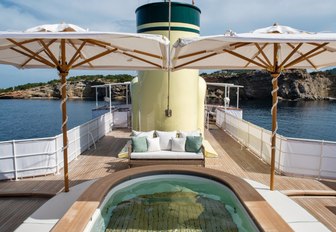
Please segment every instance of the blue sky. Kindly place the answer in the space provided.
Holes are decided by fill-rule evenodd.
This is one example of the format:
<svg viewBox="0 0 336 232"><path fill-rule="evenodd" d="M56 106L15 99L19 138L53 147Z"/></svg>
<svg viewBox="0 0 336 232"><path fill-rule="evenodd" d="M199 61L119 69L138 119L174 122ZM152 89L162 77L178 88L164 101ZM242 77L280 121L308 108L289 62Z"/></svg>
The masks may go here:
<svg viewBox="0 0 336 232"><path fill-rule="evenodd" d="M306 31L319 32L325 31L336 32L336 0L330 0L238 0L195 0L196 5L201 9L201 35L212 35L221 34L230 29L236 32L248 32L258 28L270 26L275 22ZM47 0L43 1L39 0L0 0L0 31L21 31L42 24L50 24L64 22L75 24L83 28L87 28L91 30L100 31L135 32L135 12L136 8L144 4L158 1L142 0L101 0L94 2L90 0ZM44 82L58 78L56 70L19 70L10 66L0 65L0 88L5 88L31 82ZM85 74L103 74L116 73L113 71L71 71L70 76ZM179 2L191 3L191 0L184 0ZM125 71L121 71L117 73L125 73ZM134 71L129 74L135 74Z"/></svg>

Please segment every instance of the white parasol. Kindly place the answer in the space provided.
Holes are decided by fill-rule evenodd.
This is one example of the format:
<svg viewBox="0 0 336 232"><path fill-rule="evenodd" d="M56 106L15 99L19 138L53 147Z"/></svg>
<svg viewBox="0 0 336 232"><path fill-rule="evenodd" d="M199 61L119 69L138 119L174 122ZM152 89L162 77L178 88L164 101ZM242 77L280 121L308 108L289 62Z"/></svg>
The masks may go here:
<svg viewBox="0 0 336 232"><path fill-rule="evenodd" d="M269 71L272 76L273 91L272 92L273 99L272 114L272 139L271 172L270 189L274 190L275 158L276 132L277 130L277 95L278 85L277 81L280 74L284 69L316 69L333 66L336 66L336 33L309 33L289 27L275 24L273 26L256 30L250 33L236 34L230 31L224 35L181 39L176 42L173 46L172 62L171 66L176 70L184 68L205 69L263 69Z"/></svg>
<svg viewBox="0 0 336 232"><path fill-rule="evenodd" d="M156 35L103 32L91 32L74 25L62 23L62 24L45 25L39 26L29 29L24 32L0 32L0 64L5 64L12 65L20 69L31 68L53 68L58 70L61 79L62 87L62 121L64 161L64 169L65 191L69 191L68 181L67 138L66 93L66 78L70 69L100 69L137 70L160 69L166 68L167 57L169 46L169 41L165 37Z"/></svg>

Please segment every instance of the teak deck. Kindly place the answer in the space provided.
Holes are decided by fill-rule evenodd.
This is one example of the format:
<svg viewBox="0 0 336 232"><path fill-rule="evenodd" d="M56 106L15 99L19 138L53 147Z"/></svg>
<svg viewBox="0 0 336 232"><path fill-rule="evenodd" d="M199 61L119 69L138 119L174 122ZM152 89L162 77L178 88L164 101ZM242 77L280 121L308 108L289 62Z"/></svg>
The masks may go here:
<svg viewBox="0 0 336 232"><path fill-rule="evenodd" d="M61 174L42 177L29 178L16 181L0 181L0 231L12 231L16 228L40 206L48 199L63 189L63 175ZM212 129L205 132L205 136L220 156L217 158L206 158L205 167L220 170L244 178L251 179L267 185L269 184L269 165L265 164L239 144L226 133L218 129ZM86 152L81 155L69 165L70 183L70 187L88 180L103 177L119 170L128 168L127 159L121 159L117 158L118 153L125 145L129 138L130 131L117 130L112 132L99 141L96 150L92 149ZM296 196L291 198L308 210L313 215L331 230L336 231L336 196L314 197L305 196L299 197ZM336 190L336 181L332 180L327 180L319 181L310 179L282 176L276 176L275 183L275 189L280 190L312 190L316 191L325 190Z"/></svg>

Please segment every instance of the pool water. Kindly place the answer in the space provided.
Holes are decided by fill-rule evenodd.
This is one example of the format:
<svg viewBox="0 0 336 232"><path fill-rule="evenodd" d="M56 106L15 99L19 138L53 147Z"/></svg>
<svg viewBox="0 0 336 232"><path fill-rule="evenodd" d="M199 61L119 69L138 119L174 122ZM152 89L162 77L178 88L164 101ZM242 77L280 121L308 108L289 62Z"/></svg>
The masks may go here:
<svg viewBox="0 0 336 232"><path fill-rule="evenodd" d="M259 231L238 199L230 189L220 183L204 178L185 175L157 175L138 178L123 183L112 190L105 199L100 208L99 212L95 213L96 219L91 223L90 228L86 231L125 231L129 230L142 231L242 231L244 232Z"/></svg>

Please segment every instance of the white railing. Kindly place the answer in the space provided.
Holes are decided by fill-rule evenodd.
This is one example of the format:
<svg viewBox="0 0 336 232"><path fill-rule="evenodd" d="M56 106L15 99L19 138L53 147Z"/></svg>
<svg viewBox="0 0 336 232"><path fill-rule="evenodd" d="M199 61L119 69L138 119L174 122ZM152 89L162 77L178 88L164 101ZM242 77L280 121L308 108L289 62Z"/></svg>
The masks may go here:
<svg viewBox="0 0 336 232"><path fill-rule="evenodd" d="M0 142L0 180L9 179L16 179L26 177L60 173L58 172L63 166L63 144L62 133L54 137L22 140L16 140ZM87 122L68 131L68 158L69 162L75 159L82 153L91 147L96 145L94 143L104 136L112 130L112 115L108 113Z"/></svg>
<svg viewBox="0 0 336 232"><path fill-rule="evenodd" d="M304 176L308 176L320 178L336 178L336 142L319 140L311 140L285 137L277 134L276 149L276 168L278 172L288 175ZM271 131L262 128L244 120L224 112L223 110L218 109L216 112L216 125L226 131L241 143L241 145L248 149L261 159L270 165L271 149Z"/></svg>

